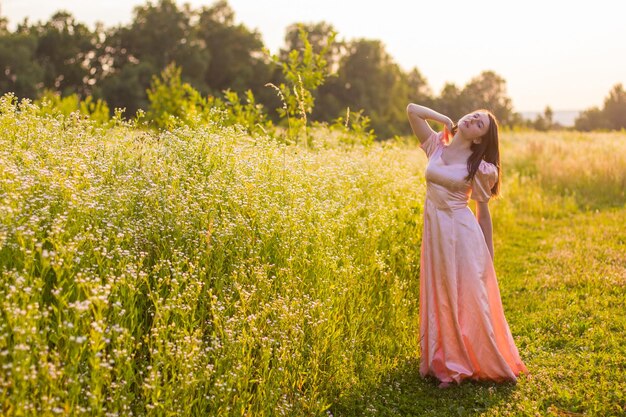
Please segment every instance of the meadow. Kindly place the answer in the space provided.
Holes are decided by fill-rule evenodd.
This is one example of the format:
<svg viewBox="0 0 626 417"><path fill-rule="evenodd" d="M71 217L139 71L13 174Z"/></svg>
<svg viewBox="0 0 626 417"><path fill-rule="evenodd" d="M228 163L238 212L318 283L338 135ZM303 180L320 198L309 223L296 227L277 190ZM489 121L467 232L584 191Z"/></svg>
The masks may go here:
<svg viewBox="0 0 626 417"><path fill-rule="evenodd" d="M30 103L19 104L5 96L0 101L0 409L3 416L75 415L128 416L210 415L221 416L626 416L626 132L600 133L506 131L502 133L503 195L490 203L494 226L495 261L505 312L521 355L530 371L514 385L467 382L442 391L435 381L419 377L418 308L420 238L426 157L411 138L360 144L321 127L311 131L308 142L293 145L215 123L156 132L119 120L107 127L77 116L43 115Z"/></svg>

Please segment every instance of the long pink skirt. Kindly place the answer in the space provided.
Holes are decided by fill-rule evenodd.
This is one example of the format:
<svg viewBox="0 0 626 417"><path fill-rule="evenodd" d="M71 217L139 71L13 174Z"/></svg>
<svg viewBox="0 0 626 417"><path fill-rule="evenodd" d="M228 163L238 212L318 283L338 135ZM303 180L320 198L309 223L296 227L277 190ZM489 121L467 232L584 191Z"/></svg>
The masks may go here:
<svg viewBox="0 0 626 417"><path fill-rule="evenodd" d="M472 379L503 381L515 381L520 372L528 372L520 357L504 315L494 266L481 229L469 207L442 210L426 198L420 266L420 343L421 349L420 372L422 376L431 375L446 383Z"/></svg>

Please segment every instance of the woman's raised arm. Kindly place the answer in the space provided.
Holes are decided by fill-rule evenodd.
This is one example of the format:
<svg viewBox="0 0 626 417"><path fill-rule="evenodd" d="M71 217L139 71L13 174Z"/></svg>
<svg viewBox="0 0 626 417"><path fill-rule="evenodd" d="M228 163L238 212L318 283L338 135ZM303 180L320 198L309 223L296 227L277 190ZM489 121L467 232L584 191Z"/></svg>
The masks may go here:
<svg viewBox="0 0 626 417"><path fill-rule="evenodd" d="M413 131L421 143L424 143L434 131L425 120L434 120L447 126L450 131L452 130L452 121L449 117L444 115L424 106L418 105L410 102L407 107L407 113L410 124Z"/></svg>

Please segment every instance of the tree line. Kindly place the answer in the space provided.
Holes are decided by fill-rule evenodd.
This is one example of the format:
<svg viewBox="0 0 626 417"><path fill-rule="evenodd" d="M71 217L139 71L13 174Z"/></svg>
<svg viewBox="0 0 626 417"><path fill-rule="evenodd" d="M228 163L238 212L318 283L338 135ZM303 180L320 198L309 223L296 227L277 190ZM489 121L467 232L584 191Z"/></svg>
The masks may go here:
<svg viewBox="0 0 626 417"><path fill-rule="evenodd" d="M286 70L280 66L289 62L291 51L303 51L305 41L310 42L311 51L325 59L323 78L312 91L311 120L330 122L346 114L346 109L363 110L379 138L410 133L404 110L407 102L417 102L432 106L455 119L477 108L488 108L507 126L529 124L514 110L506 89L506 81L493 71L483 71L462 87L448 82L437 97L417 67L404 72L388 53L382 41L367 39L338 40L333 26L325 22L291 25L286 30L284 46L275 57L267 51L258 32L236 23L234 11L225 0L195 10L188 5L180 6L173 0L161 0L157 3L149 2L134 9L130 24L107 28L100 24L92 29L79 22L68 12L59 11L46 22L31 23L26 19L10 32L5 18L0 23L0 93L13 92L19 97L35 99L53 91L63 96L75 95L108 103L107 109L124 108L127 116L150 107L149 92L155 77L173 63L180 68L182 80L203 96L222 99L232 92L252 95L256 103L267 108L269 117L279 120L281 100L269 85L276 86L286 82ZM583 112L575 124L578 129L617 129L626 127L626 99L622 86L616 85L602 109L594 108ZM554 127L544 119L529 123L538 128ZM307 35L306 41L300 36L302 29Z"/></svg>

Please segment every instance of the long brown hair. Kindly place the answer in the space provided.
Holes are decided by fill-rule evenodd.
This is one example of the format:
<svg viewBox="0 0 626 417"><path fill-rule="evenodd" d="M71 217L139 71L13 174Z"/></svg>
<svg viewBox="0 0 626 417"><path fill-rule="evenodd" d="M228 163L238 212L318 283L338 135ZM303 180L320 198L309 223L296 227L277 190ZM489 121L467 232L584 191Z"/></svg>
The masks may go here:
<svg viewBox="0 0 626 417"><path fill-rule="evenodd" d="M478 112L484 112L488 115L490 122L488 130L486 134L482 136L481 142L477 144L473 142L470 148L472 152L467 162L468 175L466 178L467 181L472 181L482 160L491 163L496 166L498 174L497 181L491 189L492 196L496 196L499 194L501 181L501 169L499 147L499 140L498 125L495 116L489 110L479 109ZM458 127L456 123L453 126L453 135Z"/></svg>

